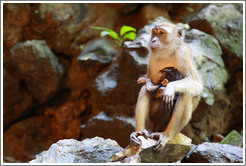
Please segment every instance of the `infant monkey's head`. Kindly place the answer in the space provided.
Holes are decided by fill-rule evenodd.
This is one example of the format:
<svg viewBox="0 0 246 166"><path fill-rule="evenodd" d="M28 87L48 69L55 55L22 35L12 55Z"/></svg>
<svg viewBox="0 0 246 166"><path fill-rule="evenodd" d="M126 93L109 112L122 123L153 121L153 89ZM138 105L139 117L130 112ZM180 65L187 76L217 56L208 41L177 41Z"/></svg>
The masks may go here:
<svg viewBox="0 0 246 166"><path fill-rule="evenodd" d="M183 77L182 75L176 68L172 67L169 67L165 68L159 71L158 74L158 82L162 84L164 86L165 86L170 82L182 79Z"/></svg>

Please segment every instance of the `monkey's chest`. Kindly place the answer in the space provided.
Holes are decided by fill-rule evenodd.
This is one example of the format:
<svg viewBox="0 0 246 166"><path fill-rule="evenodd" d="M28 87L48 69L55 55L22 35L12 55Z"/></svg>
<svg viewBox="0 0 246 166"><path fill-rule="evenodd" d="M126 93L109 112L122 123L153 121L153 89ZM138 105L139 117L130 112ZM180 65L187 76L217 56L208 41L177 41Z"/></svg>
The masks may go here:
<svg viewBox="0 0 246 166"><path fill-rule="evenodd" d="M181 67L179 61L175 58L173 58L169 60L163 60L152 58L150 59L149 70L148 72L150 73L148 75L151 80L153 84L157 84L158 82L158 72L163 69L167 67L173 67L180 71L181 71L182 75L183 73L182 74L183 69L182 71L182 65Z"/></svg>

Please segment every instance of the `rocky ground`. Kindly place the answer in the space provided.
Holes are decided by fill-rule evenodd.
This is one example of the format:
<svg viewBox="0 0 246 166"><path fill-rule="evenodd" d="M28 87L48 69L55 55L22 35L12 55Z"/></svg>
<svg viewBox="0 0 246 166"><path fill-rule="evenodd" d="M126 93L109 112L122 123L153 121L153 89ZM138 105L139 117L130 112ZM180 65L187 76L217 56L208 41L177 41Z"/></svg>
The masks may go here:
<svg viewBox="0 0 246 166"><path fill-rule="evenodd" d="M185 144L176 144L177 142L168 143L162 151L156 152L152 152L152 145L156 143L146 146L150 140L146 140L145 147L141 147L136 154L133 149L128 148L125 152L114 140L108 139L104 139L100 137L95 137L90 139L88 138L82 141L78 141L73 139L67 139L61 140L53 144L48 150L38 154L34 160L30 161L30 163L112 163L116 164L123 163L243 163L243 148L235 146L223 144L215 143L210 143L206 142L197 146L195 145L191 145L189 140L187 144L187 141L188 138L183 138L186 142ZM143 140L144 138L140 139Z"/></svg>
<svg viewBox="0 0 246 166"><path fill-rule="evenodd" d="M146 48L151 27L167 19L186 28L185 42L192 48L192 53L205 86L201 101L190 122L181 132L191 138L193 144L199 145L193 155L201 154L199 146L203 146L203 142L215 141L218 134L225 136L233 129L241 132L243 128L243 28L242 5L238 4L3 4L3 11L3 99L3 126L4 130L3 141L3 154L6 162L27 162L35 158L36 154L49 149L52 144L63 139L76 139L71 141L75 145L85 138L93 138L97 136L112 139L118 142L117 148L109 150L111 154L129 145L129 134L135 129L134 110L140 86L136 82L137 78L146 73L147 56L148 52ZM107 37L99 38L99 31L93 30L89 26L103 26L119 32L121 25L129 25L136 28L138 32L135 41L126 41L120 49L114 46L114 41ZM218 144L204 143L210 151ZM205 158L194 157L199 161L211 161L211 157ZM66 161L81 161L83 160L72 157ZM225 159L217 161L219 162L230 161Z"/></svg>

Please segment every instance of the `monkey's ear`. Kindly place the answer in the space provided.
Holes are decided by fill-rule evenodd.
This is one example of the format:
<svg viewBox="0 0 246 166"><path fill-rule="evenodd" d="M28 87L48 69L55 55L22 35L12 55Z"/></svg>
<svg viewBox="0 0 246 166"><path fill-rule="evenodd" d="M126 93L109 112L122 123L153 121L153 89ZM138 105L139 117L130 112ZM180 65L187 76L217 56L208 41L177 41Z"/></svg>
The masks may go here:
<svg viewBox="0 0 246 166"><path fill-rule="evenodd" d="M177 31L178 38L179 37L183 39L185 34L185 32L184 28L180 27L179 27Z"/></svg>

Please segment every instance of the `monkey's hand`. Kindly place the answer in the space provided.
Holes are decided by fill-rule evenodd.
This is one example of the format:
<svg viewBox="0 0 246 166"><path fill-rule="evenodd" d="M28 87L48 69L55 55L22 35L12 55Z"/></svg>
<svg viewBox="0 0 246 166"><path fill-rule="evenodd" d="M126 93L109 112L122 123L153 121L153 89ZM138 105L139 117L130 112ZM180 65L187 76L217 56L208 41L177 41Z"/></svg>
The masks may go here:
<svg viewBox="0 0 246 166"><path fill-rule="evenodd" d="M167 84L165 91L164 90L162 95L163 97L163 101L165 102L166 108L166 109L171 111L173 107L174 101L173 103L174 97L174 89L171 83Z"/></svg>
<svg viewBox="0 0 246 166"><path fill-rule="evenodd" d="M148 131L145 129L141 130L143 131L136 132L132 132L130 136L130 144L134 145L135 146L139 146L140 144L140 139L137 137L141 135L142 136L147 139L149 136Z"/></svg>
<svg viewBox="0 0 246 166"><path fill-rule="evenodd" d="M170 139L166 136L165 135L164 133L158 132L154 132L156 133L152 133L150 136L151 140L152 139L158 140L157 141L152 150L155 152L158 151L162 150L165 146L166 144L169 140Z"/></svg>
<svg viewBox="0 0 246 166"><path fill-rule="evenodd" d="M146 82L146 78L144 77L139 77L137 81L138 84L145 84Z"/></svg>

